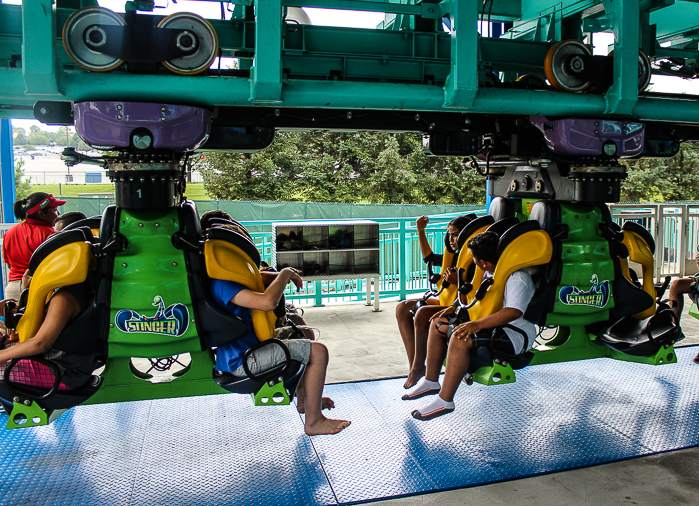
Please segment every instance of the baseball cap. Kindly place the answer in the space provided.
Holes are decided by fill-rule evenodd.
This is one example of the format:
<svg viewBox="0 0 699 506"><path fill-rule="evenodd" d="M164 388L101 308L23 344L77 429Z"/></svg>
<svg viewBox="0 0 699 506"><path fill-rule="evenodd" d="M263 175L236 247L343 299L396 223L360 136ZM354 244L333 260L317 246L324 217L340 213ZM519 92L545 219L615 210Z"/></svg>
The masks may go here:
<svg viewBox="0 0 699 506"><path fill-rule="evenodd" d="M63 205L68 201L56 199L52 194L50 194L37 204L32 207L26 211L26 214L29 215L36 213L44 209L51 207L58 207Z"/></svg>

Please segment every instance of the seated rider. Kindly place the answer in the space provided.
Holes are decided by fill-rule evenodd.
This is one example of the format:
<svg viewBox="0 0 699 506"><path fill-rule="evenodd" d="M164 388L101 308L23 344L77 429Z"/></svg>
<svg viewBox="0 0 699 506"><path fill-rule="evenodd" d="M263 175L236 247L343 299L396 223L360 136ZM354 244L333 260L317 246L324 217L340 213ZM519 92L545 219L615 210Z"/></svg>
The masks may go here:
<svg viewBox="0 0 699 506"><path fill-rule="evenodd" d="M428 395L439 394L427 404L412 412L413 417L419 420L428 420L452 412L455 408L453 400L460 382L469 369L470 357L476 347L489 344L492 329L508 324L521 329L527 336L526 343L522 334L507 328L503 329L507 339L495 341L501 351L513 355L519 353L523 348L530 349L533 345L537 334L534 324L524 319L523 315L535 291L535 286L529 273L525 270L517 270L505 282L503 308L480 319L459 324L453 328L452 334L444 331L450 327L445 316L453 311L453 306L436 315L430 328L428 343L426 375L404 399L413 399ZM492 277L498 260L497 251L499 236L495 233L486 231L470 239L466 245L471 251L475 264L483 270L486 278ZM445 356L447 360L444 379L441 388L438 379Z"/></svg>
<svg viewBox="0 0 699 506"><path fill-rule="evenodd" d="M54 226L54 232L57 233L63 231L67 226L87 218L84 213L77 211L70 211L59 216L56 220ZM29 287L31 281L31 277L29 274L29 269L27 269L23 275L21 282L21 288L20 293Z"/></svg>
<svg viewBox="0 0 699 506"><path fill-rule="evenodd" d="M214 218L219 218L228 220L232 220L232 217L226 212L222 210L218 209L214 209L205 212L201 215L200 220L202 231L205 232L211 227L210 221Z"/></svg>
<svg viewBox="0 0 699 506"><path fill-rule="evenodd" d="M70 225L79 221L83 220L87 218L85 214L81 212L77 211L71 211L63 214L58 217L55 222L54 226L54 230L56 233L61 231Z"/></svg>
<svg viewBox="0 0 699 506"><path fill-rule="evenodd" d="M303 310L293 305L293 303L286 301L284 309L284 315L276 318L275 325L275 337L280 339L302 337L312 340L316 339L314 329L308 327L303 315ZM266 262L261 260L259 269L262 276L265 287L275 279L269 275L276 275L277 270ZM301 275L301 271L297 269L291 268L296 274Z"/></svg>
<svg viewBox="0 0 699 506"><path fill-rule="evenodd" d="M699 296L699 274L694 275L696 276L687 277L674 280L670 285L669 294L670 303L677 316L678 324L684 308L684 295L687 294L692 298ZM694 256L699 270L699 252ZM699 354L693 359L693 362L699 364Z"/></svg>
<svg viewBox="0 0 699 506"><path fill-rule="evenodd" d="M243 353L260 342L253 330L252 315L251 310L271 311L278 305L287 283L292 282L299 288L302 284L302 279L292 269L286 268L279 272L264 292L257 292L246 288L241 284L230 281L216 279L212 280L211 291L217 303L227 311L242 319L250 329L246 335L228 344L217 348L216 353L216 369L242 377L246 376L242 363ZM301 413L305 413L305 431L306 435L335 434L350 425L349 421L325 418L321 410L334 408L334 402L328 397L322 397L328 361L328 350L323 344L305 339L282 340L289 350L291 359L306 364L306 370L297 388L297 410ZM266 346L253 351L249 357L248 366L252 374L259 374L283 362L286 358L282 349L277 346Z"/></svg>
<svg viewBox="0 0 699 506"><path fill-rule="evenodd" d="M52 362L57 365L61 373L61 382L57 390L71 390L85 385L91 377L94 370L103 365L97 357L76 355L55 349L52 346L68 323L78 317L89 304L94 296L94 288L90 275L83 283L56 288L48 303L43 322L35 336L8 348L0 349L0 378L10 360L36 356ZM42 388L49 390L54 385L54 375L48 367L40 363L28 360L19 362L11 371L11 382ZM0 301L0 314L4 310L4 306L10 299ZM4 407L9 411L12 405Z"/></svg>
<svg viewBox="0 0 699 506"><path fill-rule="evenodd" d="M314 330L306 326L306 322L291 303L286 303L286 318L277 318L275 326L277 337L292 337L297 335L296 329L289 325L286 320L291 320L296 327L303 327L299 329L307 339L315 340ZM224 211L219 209L215 209L204 212L201 216L200 221L203 234L206 234L212 226L211 221L216 218L232 221L232 217ZM261 260L260 272L264 285L267 286L274 281L278 273L265 262ZM232 223L223 227L226 228L231 228L236 231L242 232L247 235L247 230L242 230ZM296 269L292 269L295 273L300 275L302 272ZM213 226L221 227L223 225L217 224Z"/></svg>
<svg viewBox="0 0 699 506"><path fill-rule="evenodd" d="M404 385L405 389L412 388L425 373L425 361L430 320L433 315L444 309L437 297L431 297L426 300L427 304L415 310L417 304L420 300L407 300L397 305L396 310L396 317L399 329L408 358L410 370ZM418 239L421 254L425 262L431 262L435 265L442 265L442 259L443 255L434 253L429 244L425 231L429 221L429 217L423 216L416 220ZM447 237L453 251L457 252L459 232L472 220L470 216L460 216L450 221L447 228ZM456 269L452 266L443 272L443 281L456 285ZM458 257L458 251L454 256L454 265Z"/></svg>

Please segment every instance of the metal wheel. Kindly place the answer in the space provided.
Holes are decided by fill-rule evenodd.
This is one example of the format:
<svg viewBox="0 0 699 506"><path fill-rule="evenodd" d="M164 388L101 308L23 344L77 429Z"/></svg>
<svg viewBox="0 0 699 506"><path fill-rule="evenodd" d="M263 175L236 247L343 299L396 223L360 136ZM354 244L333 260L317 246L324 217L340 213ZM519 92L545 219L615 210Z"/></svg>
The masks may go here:
<svg viewBox="0 0 699 506"><path fill-rule="evenodd" d="M574 58L577 56L590 56L592 53L588 46L587 46L580 41L573 39L556 43L547 53L544 64L544 68L547 79L554 88L561 91L574 92L580 92L590 86L591 82L584 77L584 66L582 60Z"/></svg>
<svg viewBox="0 0 699 506"><path fill-rule="evenodd" d="M641 49L639 49L639 58L638 81L638 90L640 94L642 92L649 86L652 75L651 61L647 54Z"/></svg>
<svg viewBox="0 0 699 506"><path fill-rule="evenodd" d="M638 84L638 92L641 93L649 86L652 75L651 61L647 54L641 49L639 49L639 53ZM614 49L609 53L608 57L613 57L614 53Z"/></svg>
<svg viewBox="0 0 699 506"><path fill-rule="evenodd" d="M530 73L521 76L516 79L516 82L520 82L526 85L531 86L547 86L546 80L543 76L534 73Z"/></svg>
<svg viewBox="0 0 699 506"><path fill-rule="evenodd" d="M189 48L195 40L188 36L188 32L196 34L198 41L198 46L192 54L162 62L166 68L176 73L184 75L193 75L205 71L211 64L216 56L218 49L218 41L216 33L212 25L205 19L195 14L189 13L175 13L163 19L158 26L162 28L181 29L182 32L177 41Z"/></svg>
<svg viewBox="0 0 699 506"><path fill-rule="evenodd" d="M100 53L88 48L85 41L88 36L93 44L102 40L106 42L106 34L94 25L125 26L125 20L118 14L103 7L91 6L77 10L69 17L64 25L62 34L63 44L68 56L78 65L87 70L101 72L111 71L123 64L124 60Z"/></svg>
<svg viewBox="0 0 699 506"><path fill-rule="evenodd" d="M501 84L501 82L498 74L494 72L486 72L485 77L486 83L492 86L497 86Z"/></svg>

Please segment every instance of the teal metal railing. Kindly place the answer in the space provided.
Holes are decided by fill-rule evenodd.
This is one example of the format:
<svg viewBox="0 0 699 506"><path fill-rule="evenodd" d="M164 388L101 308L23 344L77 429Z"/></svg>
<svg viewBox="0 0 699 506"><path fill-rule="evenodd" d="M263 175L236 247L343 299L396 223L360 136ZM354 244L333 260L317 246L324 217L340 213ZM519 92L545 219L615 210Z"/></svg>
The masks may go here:
<svg viewBox="0 0 699 506"><path fill-rule="evenodd" d="M421 257L414 217L408 218L382 218L372 219L380 224L379 244L380 248L380 277L372 281L379 284L380 298L398 297L404 299L412 294L424 292L428 287L426 267ZM320 306L329 301L344 302L359 301L366 297L367 288L366 283L372 280L351 278L347 279L308 281L298 293L289 288L286 293L286 298L302 305ZM242 223L250 230L263 260L272 265L272 246L271 221L243 221ZM428 239L434 251L440 254L444 248L444 239L447 223L462 212L430 216L430 223L426 230ZM485 214L485 208L474 210L478 214Z"/></svg>

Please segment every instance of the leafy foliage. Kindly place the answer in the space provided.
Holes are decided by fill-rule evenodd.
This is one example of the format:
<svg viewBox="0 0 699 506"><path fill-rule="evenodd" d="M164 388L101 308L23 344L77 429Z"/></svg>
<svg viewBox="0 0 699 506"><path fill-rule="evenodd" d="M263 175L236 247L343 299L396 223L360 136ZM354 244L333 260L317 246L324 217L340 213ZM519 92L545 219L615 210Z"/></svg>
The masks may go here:
<svg viewBox="0 0 699 506"><path fill-rule="evenodd" d="M61 126L56 132L45 131L41 130L39 126L32 125L28 134L24 128L18 127L13 127L14 137L13 141L14 145L23 146L27 149L37 146L48 145L64 146L69 145L80 150L89 151L91 148L85 144L79 136L69 131L65 126Z"/></svg>
<svg viewBox="0 0 699 506"><path fill-rule="evenodd" d="M31 183L27 182L22 182L22 178L24 177L24 171L23 166L25 162L21 157L15 163L15 185L16 199L19 200L23 199L29 195L32 191Z"/></svg>
<svg viewBox="0 0 699 506"><path fill-rule="evenodd" d="M485 202L485 180L468 169L464 169L459 158L430 158L423 153L420 136L413 134L305 132L300 133L279 133L271 147L260 152L251 154L233 154L207 153L194 164L203 173L206 190L212 198L223 200L244 200L391 203L431 203L448 204Z"/></svg>
<svg viewBox="0 0 699 506"><path fill-rule="evenodd" d="M690 143L683 143L679 152L674 158L648 158L624 163L628 166L628 176L622 187L622 201L670 201L693 200L699 198L699 145Z"/></svg>

